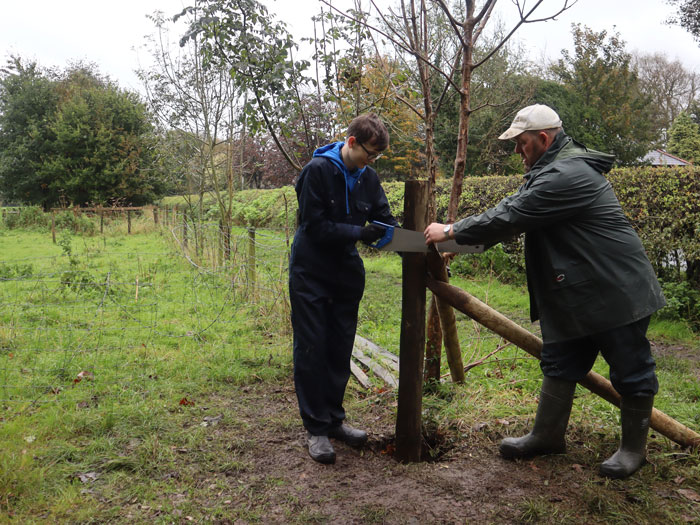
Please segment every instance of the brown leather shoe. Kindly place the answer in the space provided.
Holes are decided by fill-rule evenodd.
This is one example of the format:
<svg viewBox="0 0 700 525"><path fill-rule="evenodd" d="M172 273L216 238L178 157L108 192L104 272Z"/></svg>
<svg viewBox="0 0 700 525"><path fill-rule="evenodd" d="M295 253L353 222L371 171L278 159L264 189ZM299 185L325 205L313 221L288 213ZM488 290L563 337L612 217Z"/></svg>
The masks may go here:
<svg viewBox="0 0 700 525"><path fill-rule="evenodd" d="M335 463L336 455L334 450L327 436L315 436L308 433L307 435L308 449L310 456L317 462L325 464L331 464Z"/></svg>
<svg viewBox="0 0 700 525"><path fill-rule="evenodd" d="M367 442L368 436L366 432L362 430L356 429L345 424L329 429L328 437L336 439L354 447L361 447Z"/></svg>

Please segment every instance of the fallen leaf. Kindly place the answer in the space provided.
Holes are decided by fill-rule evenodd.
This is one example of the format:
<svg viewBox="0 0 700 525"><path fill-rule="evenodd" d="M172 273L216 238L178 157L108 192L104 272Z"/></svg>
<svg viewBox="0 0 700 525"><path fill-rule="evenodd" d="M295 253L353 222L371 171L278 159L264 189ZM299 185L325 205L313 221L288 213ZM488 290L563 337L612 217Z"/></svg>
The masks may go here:
<svg viewBox="0 0 700 525"><path fill-rule="evenodd" d="M536 472L540 470L534 462L530 462L528 465L531 469L532 470Z"/></svg>
<svg viewBox="0 0 700 525"><path fill-rule="evenodd" d="M95 481L99 476L99 473L95 472L90 472L86 473L78 473L77 476L80 480L83 483L87 483Z"/></svg>
<svg viewBox="0 0 700 525"><path fill-rule="evenodd" d="M582 472L583 470L583 466L579 464L572 464L571 467L578 472Z"/></svg>
<svg viewBox="0 0 700 525"><path fill-rule="evenodd" d="M224 415L221 414L217 416L207 416L203 417L204 421L201 426L213 426L217 425L222 419Z"/></svg>
<svg viewBox="0 0 700 525"><path fill-rule="evenodd" d="M496 422L502 425L507 426L510 424L508 420L504 419L500 419L496 420Z"/></svg>
<svg viewBox="0 0 700 525"><path fill-rule="evenodd" d="M673 481L674 483L678 485L682 484L685 480L685 478L681 476L677 476Z"/></svg>
<svg viewBox="0 0 700 525"><path fill-rule="evenodd" d="M395 447L393 444L389 443L384 450L381 451L382 454L393 456L393 455L395 451Z"/></svg>
<svg viewBox="0 0 700 525"><path fill-rule="evenodd" d="M194 406L195 404L195 402L189 400L185 397L184 397L179 401L179 405L182 406Z"/></svg>
<svg viewBox="0 0 700 525"><path fill-rule="evenodd" d="M700 495L695 491L691 489L677 489L677 492L688 499L695 502L700 502Z"/></svg>
<svg viewBox="0 0 700 525"><path fill-rule="evenodd" d="M31 443L35 441L36 437L33 435L28 435L30 436L25 436L24 439L27 443Z"/></svg>
<svg viewBox="0 0 700 525"><path fill-rule="evenodd" d="M480 423L475 424L472 426L472 430L475 431L479 431L487 427L488 423L484 422L480 422Z"/></svg>

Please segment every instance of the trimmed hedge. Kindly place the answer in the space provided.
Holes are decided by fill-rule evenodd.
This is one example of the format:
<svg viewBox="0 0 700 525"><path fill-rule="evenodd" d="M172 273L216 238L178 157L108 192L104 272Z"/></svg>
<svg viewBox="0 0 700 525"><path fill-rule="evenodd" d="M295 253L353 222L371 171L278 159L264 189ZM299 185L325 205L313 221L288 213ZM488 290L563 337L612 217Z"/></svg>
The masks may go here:
<svg viewBox="0 0 700 525"><path fill-rule="evenodd" d="M700 282L700 168L662 168L640 167L613 169L608 177L626 214L637 231L658 274L666 280L683 280L687 274L687 279L697 287ZM234 222L239 225L278 228L295 227L297 204L294 189L289 187L267 190L248 190L234 194L233 211ZM457 217L464 217L482 212L498 203L501 199L517 190L523 180L518 176L490 176L474 178L466 178ZM383 184L391 207L398 220L402 222L404 187L403 182L388 182ZM445 220L451 185L451 180L440 180L436 188L437 220ZM520 243L514 242L505 247L507 252L518 253ZM218 216L217 210L212 208L208 215L210 219Z"/></svg>

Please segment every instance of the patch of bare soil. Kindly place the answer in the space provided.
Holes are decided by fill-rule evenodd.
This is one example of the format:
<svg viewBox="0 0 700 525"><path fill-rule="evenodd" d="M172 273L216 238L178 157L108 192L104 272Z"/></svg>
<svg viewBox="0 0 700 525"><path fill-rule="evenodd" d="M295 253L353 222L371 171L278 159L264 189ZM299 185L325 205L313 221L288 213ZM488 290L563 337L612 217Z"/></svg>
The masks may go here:
<svg viewBox="0 0 700 525"><path fill-rule="evenodd" d="M697 346L688 346L656 342L652 342L652 354L656 357L670 357L679 359L686 363L689 367L694 376L700 380L700 348Z"/></svg>
<svg viewBox="0 0 700 525"><path fill-rule="evenodd" d="M335 441L337 460L335 465L320 465L308 457L304 432L300 423L293 386L290 381L279 384L260 384L243 387L231 398L210 399L209 410L222 411L225 418L211 433L212 449L226 450L218 460L224 467L221 472L212 472L211 466L195 463L186 466L197 485L212 489L192 495L202 501L191 501L201 509L207 523L316 523L350 524L379 523L390 524L525 523L605 523L606 498L596 492L608 486L595 473L601 458L590 452L587 456L566 454L519 462L504 461L497 453L497 444L504 432L489 425L453 440L439 461L404 465L392 459L393 411L385 405L369 403L359 413L351 414L350 424L369 430L371 438L366 448L355 450ZM650 503L634 495L643 482L637 478L610 486L614 496L632 507ZM660 497L666 506L683 498L667 482ZM595 448L582 437L570 435L570 447L582 450ZM649 477L655 476L648 465Z"/></svg>

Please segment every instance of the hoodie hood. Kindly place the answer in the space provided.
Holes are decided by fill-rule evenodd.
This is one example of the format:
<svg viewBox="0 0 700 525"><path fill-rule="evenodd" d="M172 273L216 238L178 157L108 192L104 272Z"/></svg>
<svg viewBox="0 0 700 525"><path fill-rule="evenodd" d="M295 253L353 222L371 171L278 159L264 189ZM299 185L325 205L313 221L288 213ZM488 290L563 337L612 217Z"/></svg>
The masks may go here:
<svg viewBox="0 0 700 525"><path fill-rule="evenodd" d="M321 157L329 159L335 166L339 168L345 179L346 197L346 212L350 214L348 193L352 190L355 184L367 167L350 172L342 160L341 151L345 143L343 140L320 147L313 152L313 157Z"/></svg>
<svg viewBox="0 0 700 525"><path fill-rule="evenodd" d="M555 160L562 160L567 158L576 157L581 158L594 169L603 174L609 172L612 167L616 157L613 155L586 148L586 147L561 131L557 135L551 146L535 164L531 170L534 171L541 168Z"/></svg>

